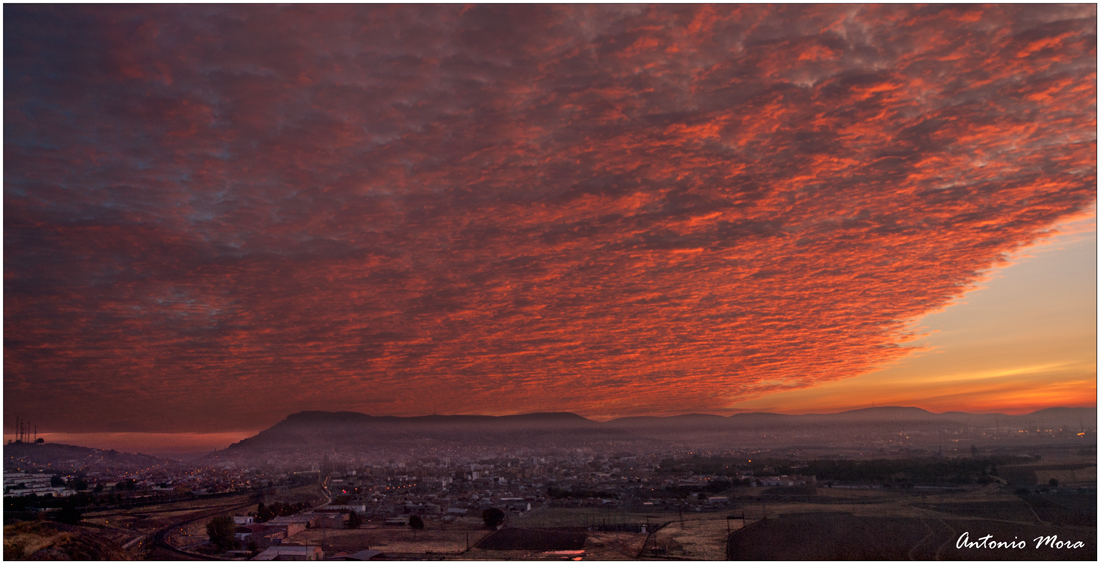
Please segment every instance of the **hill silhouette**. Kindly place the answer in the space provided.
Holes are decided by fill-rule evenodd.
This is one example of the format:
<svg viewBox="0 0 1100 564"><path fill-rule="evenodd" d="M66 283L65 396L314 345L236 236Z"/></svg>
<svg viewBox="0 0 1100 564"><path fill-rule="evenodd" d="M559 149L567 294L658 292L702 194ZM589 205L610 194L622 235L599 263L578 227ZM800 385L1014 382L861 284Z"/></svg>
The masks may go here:
<svg viewBox="0 0 1100 564"><path fill-rule="evenodd" d="M561 412L498 416L474 415L436 415L412 417L374 416L360 413L311 411L293 414L270 428L212 455L216 458L288 452L317 452L385 450L408 452L412 447L428 452L433 448L572 449L590 446L615 446L625 450L693 448L736 448L746 446L778 446L797 443L825 445L902 434L915 444L941 445L944 436L962 436L974 428L1054 426L1077 429L1081 421L1095 421L1095 408L1058 408L1017 416L1000 414L934 413L917 407L884 406L827 414L790 415L760 412L722 416L706 414L625 417L600 423L573 413Z"/></svg>
<svg viewBox="0 0 1100 564"><path fill-rule="evenodd" d="M56 443L37 444L33 443L11 443L4 446L4 463L5 471L17 471L24 468L49 468L57 471L78 470L103 470L133 468L146 468L154 466L176 464L176 462L148 455L123 452L115 450L107 450Z"/></svg>

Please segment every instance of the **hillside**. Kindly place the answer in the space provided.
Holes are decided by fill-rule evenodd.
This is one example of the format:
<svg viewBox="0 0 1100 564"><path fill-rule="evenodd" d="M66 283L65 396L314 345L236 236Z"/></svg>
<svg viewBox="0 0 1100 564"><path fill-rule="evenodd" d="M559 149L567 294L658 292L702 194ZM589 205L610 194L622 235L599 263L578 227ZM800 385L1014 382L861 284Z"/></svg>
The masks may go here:
<svg viewBox="0 0 1100 564"><path fill-rule="evenodd" d="M147 455L60 444L11 443L3 446L4 462L4 471L9 472L38 468L46 468L56 471L73 472L83 470L123 470L129 468L147 468L165 465L176 465L176 462Z"/></svg>
<svg viewBox="0 0 1100 564"><path fill-rule="evenodd" d="M5 561L20 560L88 560L105 561L134 560L134 556L113 541L105 538L95 529L44 521L18 523L4 527L4 549L3 556Z"/></svg>
<svg viewBox="0 0 1100 564"><path fill-rule="evenodd" d="M293 414L275 425L212 456L218 458L243 454L289 451L308 449L320 451L333 448L381 450L407 448L414 446L423 448L502 447L536 447L541 448L574 447L606 441L628 441L637 439L628 433L570 413L541 413L505 416L452 415L446 416L437 415L417 417L372 416L359 413L310 411Z"/></svg>

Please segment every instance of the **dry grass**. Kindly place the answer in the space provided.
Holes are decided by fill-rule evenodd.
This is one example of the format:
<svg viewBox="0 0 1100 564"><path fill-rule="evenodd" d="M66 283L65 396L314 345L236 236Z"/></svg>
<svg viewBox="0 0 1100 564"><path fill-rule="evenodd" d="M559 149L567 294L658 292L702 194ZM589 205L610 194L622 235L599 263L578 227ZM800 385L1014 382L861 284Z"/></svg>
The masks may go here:
<svg viewBox="0 0 1100 564"><path fill-rule="evenodd" d="M422 530L415 531L408 527L386 527L351 529L326 529L314 528L296 534L289 538L286 542L301 545L324 545L327 552L345 551L350 552L369 549L389 553L412 554L451 554L456 555L463 552L467 546L467 537L471 546L479 541L490 532L483 527L476 528L448 525L445 529L430 526Z"/></svg>
<svg viewBox="0 0 1100 564"><path fill-rule="evenodd" d="M615 560L636 560L648 535L637 533L596 532L591 534L585 544L585 551L584 560L610 561Z"/></svg>
<svg viewBox="0 0 1100 564"><path fill-rule="evenodd" d="M726 540L728 535L727 522L730 531L741 528L741 520L726 520L727 513L716 514L685 514L682 524L678 518L655 533L648 546L658 546L667 547L669 557L684 559L724 560L726 552Z"/></svg>
<svg viewBox="0 0 1100 564"><path fill-rule="evenodd" d="M4 527L4 561L20 560L39 550L65 540L72 534L57 531L44 523L25 523Z"/></svg>
<svg viewBox="0 0 1100 564"><path fill-rule="evenodd" d="M48 559L91 560L125 560L132 559L132 555L124 550L111 538L111 534L95 529L56 524L49 522L25 522L4 527L4 560Z"/></svg>

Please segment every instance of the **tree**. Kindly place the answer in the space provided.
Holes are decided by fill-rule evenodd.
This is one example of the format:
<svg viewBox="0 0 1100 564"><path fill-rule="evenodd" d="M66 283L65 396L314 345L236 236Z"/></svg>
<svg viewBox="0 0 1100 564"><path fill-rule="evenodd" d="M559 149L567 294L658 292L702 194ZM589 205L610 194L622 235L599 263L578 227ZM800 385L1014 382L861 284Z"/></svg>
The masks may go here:
<svg viewBox="0 0 1100 564"><path fill-rule="evenodd" d="M60 474L56 474L51 477L50 482L51 487L60 487L64 486L64 481Z"/></svg>
<svg viewBox="0 0 1100 564"><path fill-rule="evenodd" d="M1048 483L1050 487L1058 487L1059 485L1059 481L1055 478L1051 478Z"/></svg>
<svg viewBox="0 0 1100 564"><path fill-rule="evenodd" d="M409 525L412 529L419 530L423 530L425 526L424 522L421 517L415 515L410 516Z"/></svg>
<svg viewBox="0 0 1100 564"><path fill-rule="evenodd" d="M362 518L356 512L352 511L349 516L346 527L350 529L356 529L360 527L362 523Z"/></svg>
<svg viewBox="0 0 1100 564"><path fill-rule="evenodd" d="M73 501L69 501L64 503L54 518L59 522L71 525L76 525L80 523L82 519L82 511Z"/></svg>
<svg viewBox="0 0 1100 564"><path fill-rule="evenodd" d="M495 528L504 522L505 515L503 511L497 508L489 508L484 510L482 516L486 526L489 528Z"/></svg>
<svg viewBox="0 0 1100 564"><path fill-rule="evenodd" d="M235 525L231 516L223 515L214 518L206 524L206 529L210 542L222 550L227 550L233 548L236 543L234 535L235 531Z"/></svg>

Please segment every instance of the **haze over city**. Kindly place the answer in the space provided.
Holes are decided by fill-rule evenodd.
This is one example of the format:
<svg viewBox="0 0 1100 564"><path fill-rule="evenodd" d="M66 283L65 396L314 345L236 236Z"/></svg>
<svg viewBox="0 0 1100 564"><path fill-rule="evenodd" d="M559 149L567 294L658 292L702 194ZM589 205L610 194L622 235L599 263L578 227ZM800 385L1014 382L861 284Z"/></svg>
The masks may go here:
<svg viewBox="0 0 1100 564"><path fill-rule="evenodd" d="M303 411L352 411L375 415L574 413L599 421L638 415L835 412L884 404L947 411L1024 414L1047 408L1096 406L1096 6L708 5L424 6L8 5L4 9L4 422L10 435L15 414L34 422L47 441L150 453L220 449Z"/></svg>

